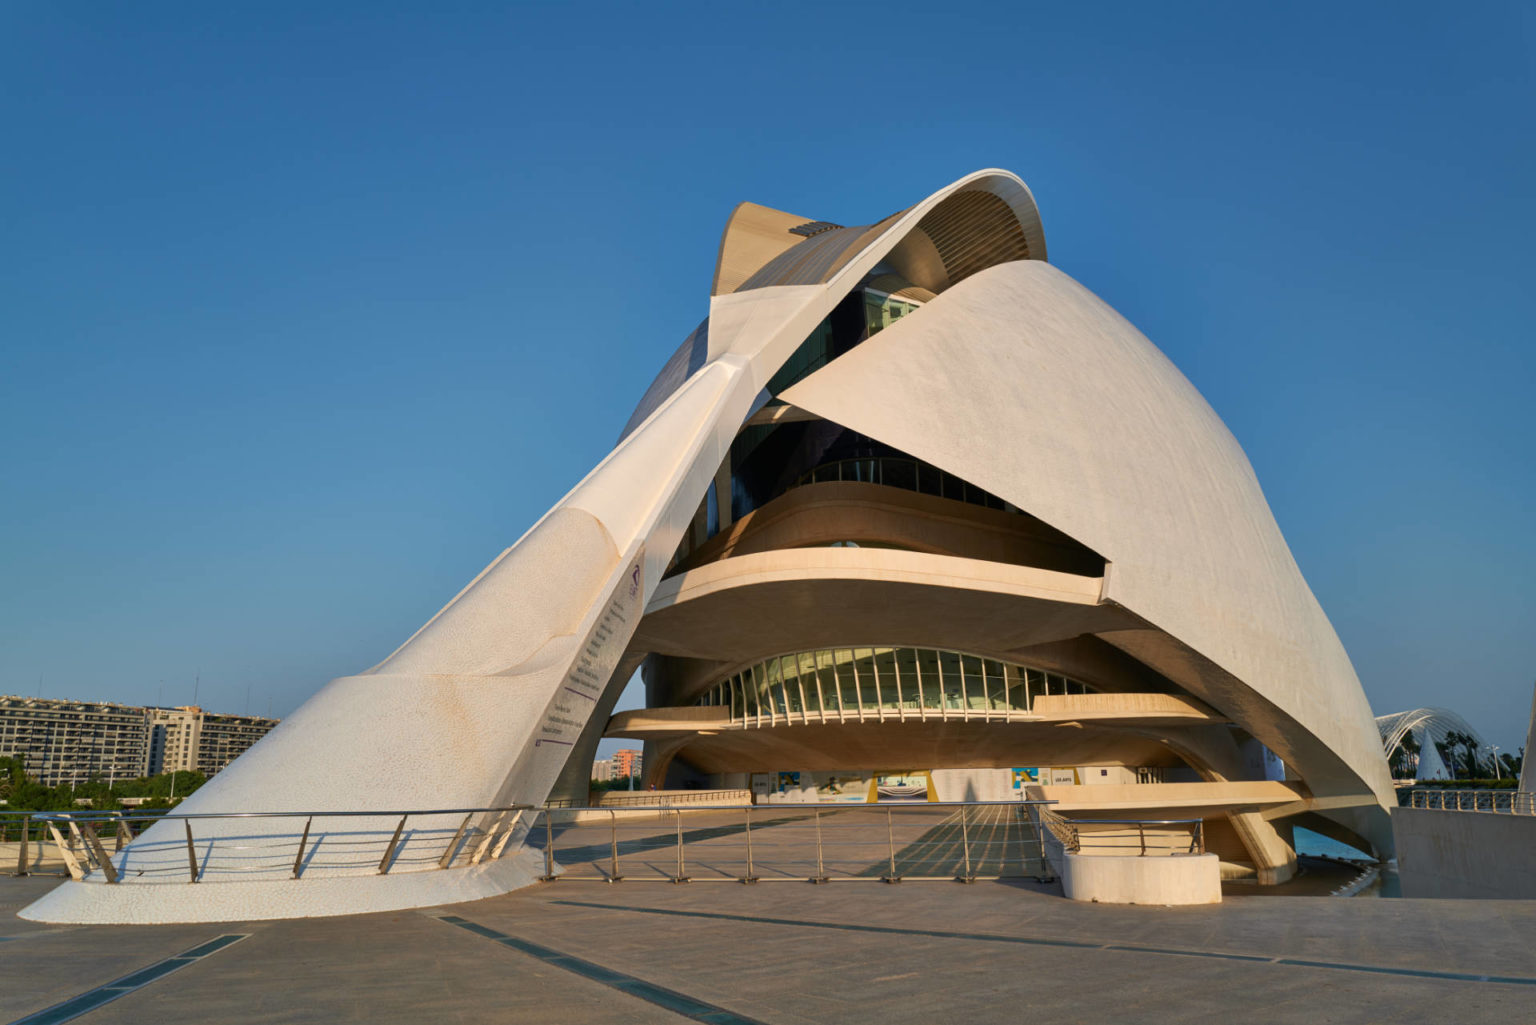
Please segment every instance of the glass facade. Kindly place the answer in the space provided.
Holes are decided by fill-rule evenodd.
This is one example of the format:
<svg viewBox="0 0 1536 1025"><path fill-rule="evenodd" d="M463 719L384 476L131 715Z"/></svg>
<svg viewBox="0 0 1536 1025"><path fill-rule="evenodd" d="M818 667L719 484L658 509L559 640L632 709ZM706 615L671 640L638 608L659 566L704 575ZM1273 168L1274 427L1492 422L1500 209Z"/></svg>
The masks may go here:
<svg viewBox="0 0 1536 1025"><path fill-rule="evenodd" d="M819 324L768 382L767 390L772 397L776 395L899 319L916 311L922 304L893 297L885 293L871 290L856 290Z"/></svg>
<svg viewBox="0 0 1536 1025"><path fill-rule="evenodd" d="M901 317L916 311L921 304L907 300L899 299L881 292L866 289L864 293L867 331L867 337L871 337Z"/></svg>
<svg viewBox="0 0 1536 1025"><path fill-rule="evenodd" d="M733 722L748 725L862 721L921 721L952 718L1005 718L1008 712L1029 712L1036 696L1046 694L1085 694L1090 687L1054 673L960 652L921 648L853 647L826 649L776 656L742 670L707 690L695 704L728 708Z"/></svg>

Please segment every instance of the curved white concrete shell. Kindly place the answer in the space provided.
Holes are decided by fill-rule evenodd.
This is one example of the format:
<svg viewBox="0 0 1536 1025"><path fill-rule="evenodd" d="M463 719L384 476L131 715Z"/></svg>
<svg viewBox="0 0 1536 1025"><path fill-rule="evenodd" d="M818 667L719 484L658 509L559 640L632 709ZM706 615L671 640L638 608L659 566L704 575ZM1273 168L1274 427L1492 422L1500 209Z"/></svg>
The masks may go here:
<svg viewBox="0 0 1536 1025"><path fill-rule="evenodd" d="M1368 707L1343 650L1292 560L1240 447L1191 385L1148 340L1080 285L1045 263L1045 240L1033 196L1014 174L986 169L870 226L848 229L746 204L734 213L722 242L709 316L661 370L610 455L413 637L373 669L332 683L179 809L202 813L540 805L561 778L579 790L620 688L645 658L659 666L654 694L684 701L736 665L819 644L945 645L1079 675L1104 694L1155 692L1210 712L1184 726L1106 705L1099 728L1124 727L1125 751L1160 750L1224 793L1220 806L1262 875L1283 876L1290 850L1273 823L1319 813L1385 853L1391 787ZM67 883L25 912L52 921L182 921L352 912L441 902L446 887L470 894L522 884L533 870L477 864L313 885L283 872L214 879L169 898L163 874ZM887 465L868 486L786 496L795 469L850 438ZM1244 745L1254 738L1286 762L1288 799L1241 803ZM1045 727L987 720L986 764L1028 764L1027 740ZM130 869L177 857L175 822L154 827L113 861ZM252 825L213 818L198 826L212 866ZM744 462L765 437L783 440L786 453L749 483ZM917 740L937 758L951 741L937 733ZM861 547L825 547L845 524ZM687 736L670 741L668 759L688 760ZM498 849L515 859L525 820ZM488 814L474 825L489 836L505 823ZM734 756L716 739L711 757L724 766ZM903 459L913 466L912 486L901 496Z"/></svg>

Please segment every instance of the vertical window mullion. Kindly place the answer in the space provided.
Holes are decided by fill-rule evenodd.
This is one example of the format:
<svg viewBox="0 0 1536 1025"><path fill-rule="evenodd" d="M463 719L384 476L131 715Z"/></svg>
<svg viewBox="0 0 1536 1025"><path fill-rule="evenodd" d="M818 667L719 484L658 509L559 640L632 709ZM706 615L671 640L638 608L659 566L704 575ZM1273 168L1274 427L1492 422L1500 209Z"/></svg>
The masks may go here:
<svg viewBox="0 0 1536 1025"><path fill-rule="evenodd" d="M880 686L880 681L875 649L870 648L870 663L876 700L877 721L885 722L885 710L882 690Z"/></svg>
<svg viewBox="0 0 1536 1025"><path fill-rule="evenodd" d="M961 653L957 653L960 671L961 686L960 693L960 704L962 712L962 719L969 720L969 709L966 664L966 657Z"/></svg>
<svg viewBox="0 0 1536 1025"><path fill-rule="evenodd" d="M826 722L826 692L822 688L822 659L820 659L820 652L811 652L811 672L816 673L816 709L820 716L820 721Z"/></svg>
<svg viewBox="0 0 1536 1025"><path fill-rule="evenodd" d="M945 652L936 652L934 660L934 667L938 674L938 718L948 721L949 717L949 695L948 690L945 686Z"/></svg>
<svg viewBox="0 0 1536 1025"><path fill-rule="evenodd" d="M800 696L801 706L802 724L809 724L809 705L808 698L804 684L804 675L797 672L796 683L797 689ZM798 669L798 655L797 657L797 671Z"/></svg>
<svg viewBox="0 0 1536 1025"><path fill-rule="evenodd" d="M928 698L923 691L923 655L916 649L912 649L912 670L917 676L917 722L928 722Z"/></svg>
<svg viewBox="0 0 1536 1025"><path fill-rule="evenodd" d="M764 661L764 673L775 724L781 712L788 721L788 706L783 687L782 667L779 658L775 657ZM778 681L775 683L772 669L775 665L779 667Z"/></svg>
<svg viewBox="0 0 1536 1025"><path fill-rule="evenodd" d="M861 724L865 719L865 708L862 698L862 693L857 666L856 653L854 649L847 649L850 655L849 666L854 679L855 689L855 700L858 711L858 717Z"/></svg>

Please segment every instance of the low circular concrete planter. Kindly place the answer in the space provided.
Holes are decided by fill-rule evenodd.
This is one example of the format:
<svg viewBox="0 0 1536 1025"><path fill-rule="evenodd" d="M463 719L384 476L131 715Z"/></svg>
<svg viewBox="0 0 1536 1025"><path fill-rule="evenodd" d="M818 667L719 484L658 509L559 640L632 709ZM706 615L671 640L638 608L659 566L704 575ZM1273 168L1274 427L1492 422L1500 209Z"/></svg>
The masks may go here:
<svg viewBox="0 0 1536 1025"><path fill-rule="evenodd" d="M1216 854L1150 856L1128 855L1086 855L1067 852L1063 877L1064 894L1073 900L1128 904L1185 905L1221 903L1219 859Z"/></svg>

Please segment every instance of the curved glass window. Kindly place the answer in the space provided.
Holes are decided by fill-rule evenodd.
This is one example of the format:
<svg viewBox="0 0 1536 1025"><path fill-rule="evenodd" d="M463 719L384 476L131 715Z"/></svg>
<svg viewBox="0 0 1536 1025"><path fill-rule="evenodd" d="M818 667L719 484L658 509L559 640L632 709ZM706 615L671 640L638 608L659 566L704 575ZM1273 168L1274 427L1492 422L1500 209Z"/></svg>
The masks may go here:
<svg viewBox="0 0 1536 1025"><path fill-rule="evenodd" d="M775 656L740 671L706 691L695 704L728 708L733 722L756 725L836 721L898 721L980 717L1030 711L1037 695L1088 694L1089 686L1052 672L955 651L898 647L859 647L826 649Z"/></svg>

